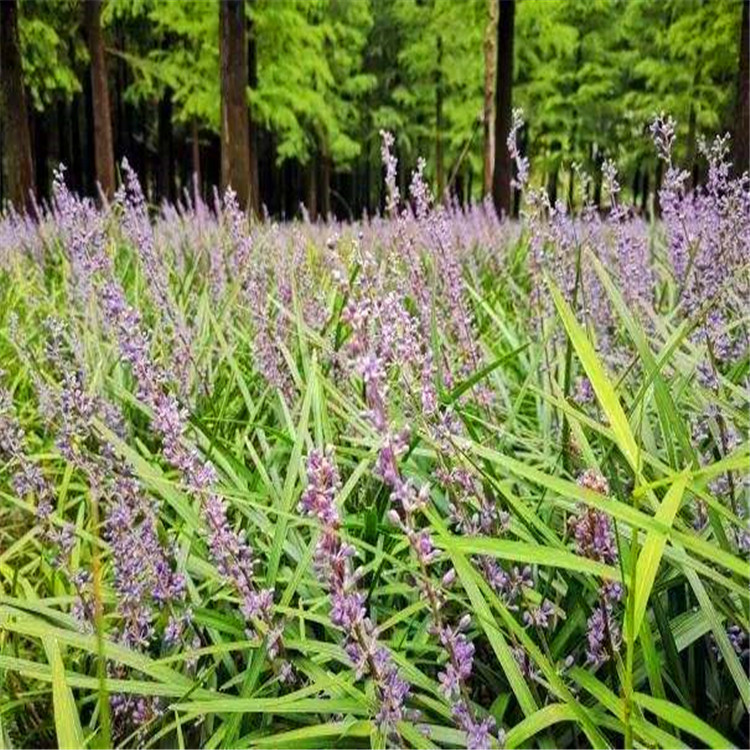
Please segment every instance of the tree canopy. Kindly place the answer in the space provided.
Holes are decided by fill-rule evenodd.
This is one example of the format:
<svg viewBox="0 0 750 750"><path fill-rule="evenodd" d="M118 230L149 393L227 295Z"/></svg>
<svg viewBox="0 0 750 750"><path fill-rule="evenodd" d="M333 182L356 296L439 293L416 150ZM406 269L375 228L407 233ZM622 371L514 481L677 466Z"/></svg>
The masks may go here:
<svg viewBox="0 0 750 750"><path fill-rule="evenodd" d="M247 102L258 130L262 198L283 212L283 194L300 192L304 171L332 168L336 189L347 192L350 210L371 210L379 201L379 130L393 130L399 160L408 172L423 155L428 179L468 200L481 198L484 140L481 127L485 81L484 46L492 0L246 0L246 14L258 79L248 78ZM638 193L641 177L658 169L643 133L645 125L655 113L666 109L679 123L680 161L698 173L696 144L700 135L733 129L742 0L518 0L515 21L513 103L525 110L524 149L532 164L532 180L557 186L558 178L572 182L574 161L593 174L610 157L620 164L624 181ZM149 178L160 156L159 131L187 146L193 137L195 152L212 162L220 128L219 1L106 0L101 17L113 99L116 160L128 155L156 199ZM79 0L19 0L19 34L25 84L32 117L41 118L33 149L50 161L72 158L73 147L41 148L37 142L47 130L62 127L51 113L77 106L82 169L86 169L86 115L91 106L86 80L89 61ZM169 179L185 185L191 169ZM218 182L208 167L205 183ZM169 108L157 108L166 95Z"/></svg>

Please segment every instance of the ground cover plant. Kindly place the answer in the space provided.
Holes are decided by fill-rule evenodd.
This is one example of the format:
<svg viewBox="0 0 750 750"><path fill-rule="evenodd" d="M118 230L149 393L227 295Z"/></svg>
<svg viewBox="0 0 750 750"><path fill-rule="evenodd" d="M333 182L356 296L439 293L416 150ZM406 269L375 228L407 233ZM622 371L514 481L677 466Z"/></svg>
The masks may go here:
<svg viewBox="0 0 750 750"><path fill-rule="evenodd" d="M576 215L527 184L527 164L515 148L521 113L515 113L509 145L524 198L521 221L499 222L491 205L433 205L420 165L400 195L391 136L382 134L388 214L354 224L249 222L230 191L209 205L190 195L151 213L127 163L117 196L102 208L70 191L58 171L51 201L31 218L7 212L0 222L0 737L3 746L122 747L746 747L750 684L748 677L748 265L750 190L747 177L730 177L726 138L702 144L709 179L694 194L671 158L675 123L662 117L652 124L654 148L664 164L660 221L649 223L622 203L615 164L603 165L607 212L587 205Z"/></svg>

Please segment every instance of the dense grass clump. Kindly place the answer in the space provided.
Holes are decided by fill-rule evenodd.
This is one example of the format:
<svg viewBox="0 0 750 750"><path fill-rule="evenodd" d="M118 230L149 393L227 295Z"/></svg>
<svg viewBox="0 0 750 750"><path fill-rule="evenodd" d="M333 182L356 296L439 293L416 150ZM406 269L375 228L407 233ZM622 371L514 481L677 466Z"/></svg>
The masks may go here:
<svg viewBox="0 0 750 750"><path fill-rule="evenodd" d="M29 746L352 747L608 747L747 746L748 678L748 264L750 193L747 177L730 178L721 139L705 147L709 183L693 194L671 159L673 123L659 119L653 133L666 170L660 198L663 220L649 224L620 203L615 165L605 164L608 211L587 206L574 215L525 183L525 162L515 153L525 208L521 222L498 222L491 207L433 206L419 170L406 197L397 194L395 161L384 138L389 215L357 224L248 222L230 192L211 209L196 197L150 216L136 178L124 164L125 183L113 204L100 209L70 193L59 173L52 205L33 220L6 213L0 232L0 744Z"/></svg>

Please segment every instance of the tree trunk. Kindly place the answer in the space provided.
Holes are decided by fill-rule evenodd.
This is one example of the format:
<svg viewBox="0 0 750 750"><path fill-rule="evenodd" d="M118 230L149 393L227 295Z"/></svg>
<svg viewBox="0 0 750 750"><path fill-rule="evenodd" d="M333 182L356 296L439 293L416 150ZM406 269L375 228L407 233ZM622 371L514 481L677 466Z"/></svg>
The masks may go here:
<svg viewBox="0 0 750 750"><path fill-rule="evenodd" d="M172 92L167 86L159 102L158 113L158 139L159 149L158 160L157 191L160 197L169 201L174 201L174 187L175 183L172 118Z"/></svg>
<svg viewBox="0 0 750 750"><path fill-rule="evenodd" d="M249 140L250 204L252 211L256 217L260 215L261 208L258 159L258 137L257 126L254 119L252 106L250 106L248 118ZM258 89L257 59L257 48L254 24L251 16L248 20L248 84L252 92Z"/></svg>
<svg viewBox="0 0 750 750"><path fill-rule="evenodd" d="M569 169L568 188L568 207L571 212L574 206L575 194L575 171L572 164Z"/></svg>
<svg viewBox="0 0 750 750"><path fill-rule="evenodd" d="M557 200L558 184L558 174L559 168L557 164L552 166L552 167L547 179L547 188L548 198L552 206L554 206Z"/></svg>
<svg viewBox="0 0 750 750"><path fill-rule="evenodd" d="M306 193L306 198L305 203L308 215L311 222L317 221L318 215L318 207L317 200L318 190L317 167L317 158L312 155L305 171Z"/></svg>
<svg viewBox="0 0 750 750"><path fill-rule="evenodd" d="M320 209L324 219L330 218L331 209L330 195L331 181L331 161L329 156L323 154L321 159L320 190Z"/></svg>
<svg viewBox="0 0 750 750"><path fill-rule="evenodd" d="M70 186L74 189L81 193L85 193L84 180L85 169L84 162L84 153L82 137L81 120L81 112L85 107L85 101L82 95L75 95L71 101L70 110L71 138L71 163Z"/></svg>
<svg viewBox="0 0 750 750"><path fill-rule="evenodd" d="M102 0L90 0L84 3L84 20L91 63L91 83L94 135L94 158L96 178L104 195L108 198L113 197L115 190L115 172L111 115L109 97L107 72L101 23Z"/></svg>
<svg viewBox="0 0 750 750"><path fill-rule="evenodd" d="M497 33L497 0L488 0L488 6L489 16L484 39L484 90L483 113L483 196L489 195L492 191L494 148L493 117L493 96L495 80L495 41Z"/></svg>
<svg viewBox="0 0 750 750"><path fill-rule="evenodd" d="M695 181L696 157L697 119L695 107L691 102L689 111L688 122L687 150L686 165L687 169L691 176L689 185L693 190L696 186Z"/></svg>
<svg viewBox="0 0 750 750"><path fill-rule="evenodd" d="M4 168L3 170L5 145L4 126L3 118L0 116L0 208L5 205L5 189ZM0 96L2 96L1 92Z"/></svg>
<svg viewBox="0 0 750 750"><path fill-rule="evenodd" d="M737 103L735 120L736 128L733 146L734 167L737 174L750 170L750 150L748 140L750 136L750 54L749 33L750 19L749 14L750 0L744 0L742 11L742 24L741 28Z"/></svg>
<svg viewBox="0 0 750 750"><path fill-rule="evenodd" d="M84 76L85 80L84 87L84 96L80 113L81 118L82 155L85 177L82 181L83 190L89 195L96 195L96 187L95 159L94 148L94 111L91 76Z"/></svg>
<svg viewBox="0 0 750 750"><path fill-rule="evenodd" d="M369 142L366 146L367 152L366 151L365 173L364 180L365 184L364 189L364 209L369 216L374 213L371 206L372 162L370 150L370 145Z"/></svg>
<svg viewBox="0 0 750 750"><path fill-rule="evenodd" d="M0 3L0 92L4 117L3 138L3 149L7 171L5 187L7 196L16 209L20 211L31 208L34 188L34 180L31 151L31 142L18 34L18 9L17 0L7 0Z"/></svg>
<svg viewBox="0 0 750 750"><path fill-rule="evenodd" d="M436 199L438 203L442 202L445 183L443 155L442 132L443 124L442 120L443 100L442 63L443 51L442 36L437 36L437 54L435 74L436 100L435 143L436 171L437 192Z"/></svg>
<svg viewBox="0 0 750 750"><path fill-rule="evenodd" d="M32 116L34 125L33 161L35 169L35 182L37 193L37 197L40 202L46 198L47 194L49 179L48 163L50 140L50 133L46 125L47 115L42 112L34 111Z"/></svg>
<svg viewBox="0 0 750 750"><path fill-rule="evenodd" d="M73 166L72 159L71 129L72 109L71 105L61 100L56 105L58 124L59 152L58 156L59 160L58 164L53 165L57 168L60 162L69 168Z"/></svg>
<svg viewBox="0 0 750 750"><path fill-rule="evenodd" d="M649 189L649 169L644 167L642 183L641 204L641 212L644 217L647 217L648 213Z"/></svg>
<svg viewBox="0 0 750 750"><path fill-rule="evenodd" d="M250 150L249 119L246 89L248 74L244 0L221 0L220 7L221 110L221 187L224 192L230 185L236 193L239 205L245 210L250 208Z"/></svg>
<svg viewBox="0 0 750 750"><path fill-rule="evenodd" d="M513 46L515 5L515 0L500 0L497 40L496 92L495 103L495 161L493 177L493 200L498 216L508 216L511 210L511 188L512 166L509 152L506 143L510 132L512 117Z"/></svg>
<svg viewBox="0 0 750 750"><path fill-rule="evenodd" d="M593 144L591 152L594 167L593 186L593 203L596 210L599 211L601 207L603 180L602 168L604 163L604 158L602 152L597 144Z"/></svg>
<svg viewBox="0 0 750 750"><path fill-rule="evenodd" d="M202 191L200 155L200 150L199 131L197 119L193 118L191 122L191 150L192 172L192 183L195 196L200 195Z"/></svg>
<svg viewBox="0 0 750 750"><path fill-rule="evenodd" d="M639 191L641 183L641 164L642 163L638 162L635 170L632 185L632 203L634 207L637 206L638 202Z"/></svg>
<svg viewBox="0 0 750 750"><path fill-rule="evenodd" d="M654 192L653 205L653 218L660 218L661 214L660 191L662 186L663 174L663 162L660 158L656 163Z"/></svg>

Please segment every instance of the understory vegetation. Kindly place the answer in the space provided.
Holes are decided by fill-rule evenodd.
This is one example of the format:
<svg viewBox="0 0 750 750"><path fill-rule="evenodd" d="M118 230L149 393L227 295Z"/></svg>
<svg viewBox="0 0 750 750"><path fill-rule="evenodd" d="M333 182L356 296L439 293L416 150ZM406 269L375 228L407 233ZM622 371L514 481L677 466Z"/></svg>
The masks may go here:
<svg viewBox="0 0 750 750"><path fill-rule="evenodd" d="M523 201L520 221L499 221L491 204L433 203L420 161L405 192L388 132L382 135L387 213L357 223L249 221L230 190L209 205L193 194L152 212L126 162L120 190L104 207L74 194L58 171L50 203L34 219L8 211L0 227L0 745L35 747L710 747L747 746L749 589L748 423L750 187L747 176L730 177L726 138L701 144L706 183L691 192L688 175L673 164L674 122L660 117L652 126L654 154L662 161L661 220L648 222L621 200L616 165L603 163L604 212L588 202L576 215L526 183L529 165L516 147L522 116L515 111L509 144Z"/></svg>

